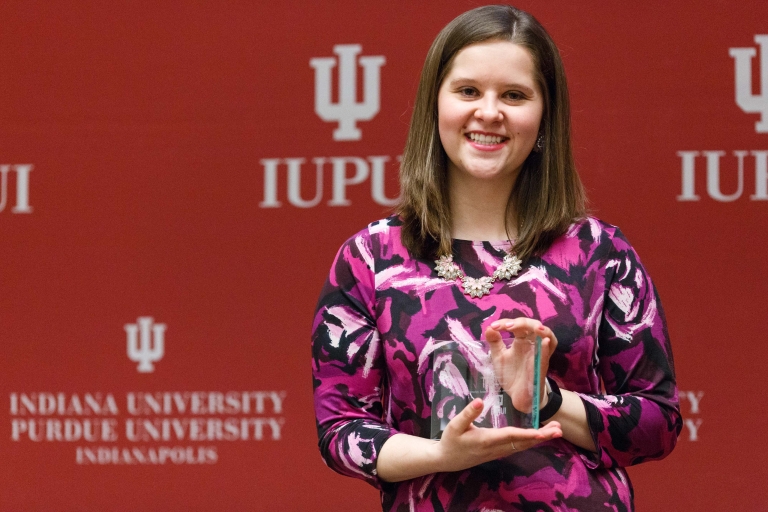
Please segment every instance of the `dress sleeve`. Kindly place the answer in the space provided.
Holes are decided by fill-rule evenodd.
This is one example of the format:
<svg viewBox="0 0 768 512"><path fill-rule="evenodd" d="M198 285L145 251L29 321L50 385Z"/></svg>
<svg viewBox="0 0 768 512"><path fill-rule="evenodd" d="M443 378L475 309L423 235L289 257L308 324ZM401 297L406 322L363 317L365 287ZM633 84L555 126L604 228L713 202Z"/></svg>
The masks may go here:
<svg viewBox="0 0 768 512"><path fill-rule="evenodd" d="M598 451L590 465L606 467L622 467L665 457L673 450L682 427L682 418L680 414L673 359L664 315L656 290L633 248L629 244L620 231L615 230L609 255L604 264L606 289L602 297L604 301L598 335L598 366L606 395L580 395L585 405L590 429Z"/></svg>
<svg viewBox="0 0 768 512"><path fill-rule="evenodd" d="M383 444L396 432L384 422L384 384L386 372L383 351L375 320L375 290L373 261L370 238L361 234L351 239L341 247L335 259L328 279L321 293L313 323L312 342L314 402L321 455L328 466L341 474L362 479L380 489L387 484L379 479L376 472L377 458Z"/></svg>

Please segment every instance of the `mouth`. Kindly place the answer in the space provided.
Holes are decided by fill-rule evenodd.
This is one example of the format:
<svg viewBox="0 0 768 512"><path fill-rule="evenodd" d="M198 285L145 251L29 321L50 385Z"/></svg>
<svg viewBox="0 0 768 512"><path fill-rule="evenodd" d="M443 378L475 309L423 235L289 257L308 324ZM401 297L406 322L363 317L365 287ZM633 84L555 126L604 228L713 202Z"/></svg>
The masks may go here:
<svg viewBox="0 0 768 512"><path fill-rule="evenodd" d="M487 134L475 132L470 132L465 134L465 137L472 142L476 144L482 145L493 146L501 144L510 139L499 135Z"/></svg>

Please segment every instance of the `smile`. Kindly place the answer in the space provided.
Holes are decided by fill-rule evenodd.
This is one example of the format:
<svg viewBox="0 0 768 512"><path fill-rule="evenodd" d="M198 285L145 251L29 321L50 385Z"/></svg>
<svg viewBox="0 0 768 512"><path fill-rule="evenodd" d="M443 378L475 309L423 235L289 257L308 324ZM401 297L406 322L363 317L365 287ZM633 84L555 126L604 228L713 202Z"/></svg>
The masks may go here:
<svg viewBox="0 0 768 512"><path fill-rule="evenodd" d="M496 135L489 135L472 132L465 135L468 139L475 143L485 145L496 145L508 140L508 138Z"/></svg>

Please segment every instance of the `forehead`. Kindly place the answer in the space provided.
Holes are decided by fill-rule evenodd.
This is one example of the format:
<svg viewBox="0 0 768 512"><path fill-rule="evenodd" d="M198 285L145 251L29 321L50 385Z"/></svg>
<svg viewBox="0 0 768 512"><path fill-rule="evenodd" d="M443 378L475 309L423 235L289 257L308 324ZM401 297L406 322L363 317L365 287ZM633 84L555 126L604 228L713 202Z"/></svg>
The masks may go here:
<svg viewBox="0 0 768 512"><path fill-rule="evenodd" d="M491 40L473 44L462 48L454 57L446 74L444 83L453 80L467 79L476 80L484 80L488 79L524 83L534 88L537 84L535 67L533 58L526 48L510 41L498 40Z"/></svg>

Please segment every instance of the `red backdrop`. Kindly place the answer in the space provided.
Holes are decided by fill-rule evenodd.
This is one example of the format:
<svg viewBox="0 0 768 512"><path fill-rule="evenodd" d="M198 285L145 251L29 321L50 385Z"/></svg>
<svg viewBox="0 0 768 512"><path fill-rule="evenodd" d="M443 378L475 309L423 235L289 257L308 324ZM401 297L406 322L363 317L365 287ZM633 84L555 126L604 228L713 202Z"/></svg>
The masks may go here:
<svg viewBox="0 0 768 512"><path fill-rule="evenodd" d="M351 234L388 212L384 199L397 196L396 161L403 147L420 68L431 40L446 22L478 2L444 0L397 5L350 2L235 2L205 6L182 2L3 2L0 6L0 363L0 510L377 510L378 493L364 484L335 475L323 465L317 450L311 393L309 334L314 303L337 247ZM597 216L620 226L638 250L657 285L668 317L686 426L670 458L631 469L638 510L765 510L768 412L760 403L767 389L760 368L768 353L766 342L768 130L758 123L768 115L768 42L761 52L759 34L768 34L766 2L645 2L641 5L525 0L516 4L540 18L562 50L571 89L577 162ZM356 82L332 72L331 98L362 132L358 141L333 138L339 123L316 113L314 58L335 57L334 45L360 45ZM142 342L140 317L152 317L145 341L157 342L164 325L163 353L153 353ZM364 57L383 56L379 80L364 80ZM363 97L363 86L380 86L378 110ZM138 331L132 359L127 349L133 324ZM342 98L344 86L358 90L356 98ZM154 371L139 372L141 360Z"/></svg>

